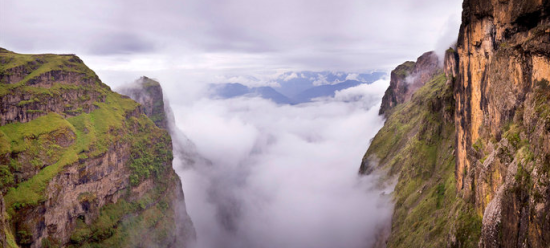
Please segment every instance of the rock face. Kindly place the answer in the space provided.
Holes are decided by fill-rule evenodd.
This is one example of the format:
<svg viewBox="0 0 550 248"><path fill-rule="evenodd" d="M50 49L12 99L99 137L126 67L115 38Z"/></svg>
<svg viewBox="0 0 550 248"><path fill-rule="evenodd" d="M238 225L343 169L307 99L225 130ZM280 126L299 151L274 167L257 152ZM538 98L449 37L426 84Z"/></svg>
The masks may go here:
<svg viewBox="0 0 550 248"><path fill-rule="evenodd" d="M167 115L165 110L165 106L163 94L160 84L156 81L147 77L143 76L137 80L132 84L125 87L119 90L120 93L128 96L142 105L142 110L159 128L168 129L168 120Z"/></svg>
<svg viewBox="0 0 550 248"><path fill-rule="evenodd" d="M455 116L457 145L457 189L463 197L474 204L479 215L483 217L482 247L548 247L550 243L550 187L550 114L549 110L550 88L548 81L550 77L550 1L523 0L497 1L466 0L463 5L462 23L457 44L457 80L455 86L456 112Z"/></svg>
<svg viewBox="0 0 550 248"><path fill-rule="evenodd" d="M438 58L434 52L427 52L418 58L416 62L408 61L400 65L391 72L390 81L390 85L383 97L379 114L384 114L387 118L390 111L397 105L409 101L414 93L434 76L440 69Z"/></svg>
<svg viewBox="0 0 550 248"><path fill-rule="evenodd" d="M0 47L0 54L12 54L8 56L0 56L0 63L2 67L0 74L0 82L3 86L0 93L0 125L17 122L24 123L45 115L49 112L56 112L65 117L75 116L82 113L89 113L97 108L93 103L97 101L105 102L105 95L101 92L109 87L103 84L98 85L99 79L93 71L87 69L82 61L76 55L56 55L50 54L38 55L31 59L26 59L25 55L14 54Z"/></svg>
<svg viewBox="0 0 550 248"><path fill-rule="evenodd" d="M550 247L550 137L550 0L466 0L463 5L462 21L456 50L450 49L446 52L442 79L437 75L413 94L411 101L397 99L407 99L398 86L405 77L392 74L392 80L396 79L386 94L382 112L387 116L386 124L375 137L363 160L360 171L368 174L374 170L387 171L387 180L397 178L397 185L394 192L396 201L391 230L387 243L389 247Z"/></svg>
<svg viewBox="0 0 550 248"><path fill-rule="evenodd" d="M3 247L8 247L6 235L8 226L6 218L5 205L2 194L0 194L0 246Z"/></svg>
<svg viewBox="0 0 550 248"><path fill-rule="evenodd" d="M171 138L167 131L158 127L144 113L144 108L129 98L113 92L75 55L21 55L2 49L0 53L0 97L2 104L2 123L0 133L0 208L5 207L0 216L0 242L6 247L78 247L83 246L106 247L186 247L195 235L191 222L185 211L181 182L172 168L172 145Z"/></svg>

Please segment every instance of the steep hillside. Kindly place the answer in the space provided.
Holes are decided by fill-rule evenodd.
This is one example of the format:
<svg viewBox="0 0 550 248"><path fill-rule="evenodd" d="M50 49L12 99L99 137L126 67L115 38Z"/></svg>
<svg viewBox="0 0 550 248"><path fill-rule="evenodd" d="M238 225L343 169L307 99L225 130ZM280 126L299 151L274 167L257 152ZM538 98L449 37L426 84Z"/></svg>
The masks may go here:
<svg viewBox="0 0 550 248"><path fill-rule="evenodd" d="M395 87L410 74L414 65L410 62L400 66L392 73L392 84L384 97L381 112L387 116L386 124L374 139L363 160L360 172L386 171L388 180L398 177L394 194L396 202L391 230L387 243L388 247L435 247L550 247L550 128L550 1L522 0L503 1L495 0L466 0L463 5L462 21L456 51L449 49L445 56L444 66L445 76L436 76L413 94L411 100L407 100L407 92ZM400 103L390 99L403 99Z"/></svg>
<svg viewBox="0 0 550 248"><path fill-rule="evenodd" d="M0 243L5 247L53 247L58 246L81 247L181 247L194 238L194 231L183 206L183 195L179 179L171 167L172 155L171 139L167 131L159 128L145 115L139 104L129 98L113 92L75 55L26 55L13 53L1 48L0 53L0 111L1 116L0 137L0 209L5 208L0 217Z"/></svg>
<svg viewBox="0 0 550 248"><path fill-rule="evenodd" d="M477 242L481 221L470 206L461 199L456 192L454 146L455 142L453 117L454 105L452 85L447 83L447 77L440 69L437 74L423 83L425 85L418 89L409 101L396 105L389 115L384 126L374 138L364 158L360 169L361 173L369 174L376 170L384 172L386 176L383 180L391 181L398 180L394 192L395 207L389 237L380 237L377 247L383 247L387 238L387 247L473 247Z"/></svg>

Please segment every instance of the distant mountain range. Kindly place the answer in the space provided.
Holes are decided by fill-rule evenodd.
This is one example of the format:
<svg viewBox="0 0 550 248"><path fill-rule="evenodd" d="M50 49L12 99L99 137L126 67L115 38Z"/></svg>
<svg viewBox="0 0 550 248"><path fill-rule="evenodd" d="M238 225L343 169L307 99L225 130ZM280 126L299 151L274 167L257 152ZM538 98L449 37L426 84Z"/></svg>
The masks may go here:
<svg viewBox="0 0 550 248"><path fill-rule="evenodd" d="M366 74L354 74L339 72L340 73L326 72L304 72L288 72L279 76L275 81L278 86L270 87L271 86L249 87L240 83L236 83L214 84L210 86L210 97L226 99L237 97L259 97L270 100L278 104L298 104L312 101L313 99L323 97L333 97L335 92L362 84L370 84L386 75L385 73L377 72Z"/></svg>

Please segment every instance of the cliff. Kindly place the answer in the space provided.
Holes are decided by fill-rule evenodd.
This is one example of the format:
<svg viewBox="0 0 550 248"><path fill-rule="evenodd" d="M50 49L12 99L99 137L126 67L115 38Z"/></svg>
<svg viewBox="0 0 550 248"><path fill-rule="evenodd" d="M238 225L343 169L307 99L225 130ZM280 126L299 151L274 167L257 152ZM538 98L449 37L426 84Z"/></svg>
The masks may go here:
<svg viewBox="0 0 550 248"><path fill-rule="evenodd" d="M457 189L463 198L474 205L479 216L483 216L483 227L480 245L484 247L548 247L550 243L550 173L550 73L550 1L521 0L495 1L466 0L463 5L462 23L457 44L457 78L454 93L457 102L455 115L457 146Z"/></svg>
<svg viewBox="0 0 550 248"><path fill-rule="evenodd" d="M418 58L416 62L408 61L400 65L390 73L390 85L383 96L382 103L379 114L384 114L387 118L392 109L399 104L403 103L410 100L413 94L441 69L439 66L439 61L434 52L427 52Z"/></svg>
<svg viewBox="0 0 550 248"><path fill-rule="evenodd" d="M129 98L113 92L75 55L28 55L18 54L2 49L0 53L0 186L1 191L0 206L5 208L0 217L0 228L4 227L0 241L6 247L90 247L181 247L194 238L194 229L185 211L181 183L172 168L172 147L171 138L167 131L156 126L145 114L139 104Z"/></svg>
<svg viewBox="0 0 550 248"><path fill-rule="evenodd" d="M152 119L158 127L168 130L172 137L173 153L175 157L184 161L184 167L193 166L197 164L204 165L211 165L211 162L204 158L197 152L195 144L176 126L173 110L168 102L164 97L163 91L160 83L153 79L143 76L131 83L122 86L115 90L118 92L129 97L141 104L142 109L146 115Z"/></svg>
<svg viewBox="0 0 550 248"><path fill-rule="evenodd" d="M160 83L154 80L147 77L143 76L130 85L128 85L120 90L119 91L120 93L128 96L137 102L141 104L143 112L156 124L159 128L168 129L168 118L165 109L164 97Z"/></svg>
<svg viewBox="0 0 550 248"><path fill-rule="evenodd" d="M403 69L409 74L412 66L399 66L392 74L392 84L384 97L381 111L387 118L385 125L373 140L361 164L360 172L369 174L376 170L386 173L384 180L398 180L394 194L395 206L391 230L388 237L380 237L391 247L550 247L550 241L550 88L550 1L522 0L466 0L463 5L462 21L456 51L450 48L445 55L444 72L431 78L407 100L407 91L396 90L406 76L398 76Z"/></svg>

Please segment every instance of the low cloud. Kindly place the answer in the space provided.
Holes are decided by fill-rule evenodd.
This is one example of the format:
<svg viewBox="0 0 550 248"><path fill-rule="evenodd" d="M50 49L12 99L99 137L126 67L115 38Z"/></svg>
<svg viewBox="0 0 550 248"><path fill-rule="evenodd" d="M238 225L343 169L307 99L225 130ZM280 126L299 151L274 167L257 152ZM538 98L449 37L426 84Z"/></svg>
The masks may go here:
<svg viewBox="0 0 550 248"><path fill-rule="evenodd" d="M188 210L197 230L198 248L235 247L277 247L300 248L368 247L373 244L381 227L386 226L391 217L392 207L388 193L393 189L376 187L376 175L360 177L357 173L361 159L368 146L369 141L383 124L383 120L377 113L383 91L389 85L387 80L343 90L336 93L335 97L298 105L277 105L267 100L258 98L239 98L220 100L202 98L190 104L173 106L178 125L196 145L197 152L213 163L209 165L196 164L193 168L185 168L179 158L175 157L175 165L182 179Z"/></svg>
<svg viewBox="0 0 550 248"><path fill-rule="evenodd" d="M287 81L288 81L295 78L298 78L298 74L297 76L296 72L292 72L291 74L287 76L282 80Z"/></svg>
<svg viewBox="0 0 550 248"><path fill-rule="evenodd" d="M443 63L444 59L445 51L450 48L455 48L458 37L459 30L461 21L459 15L454 14L454 15L449 16L447 20L441 28L439 33L440 35L436 42L434 51L439 58L440 63Z"/></svg>
<svg viewBox="0 0 550 248"><path fill-rule="evenodd" d="M360 74L352 73L350 74L348 74L345 80L357 80L359 75Z"/></svg>

